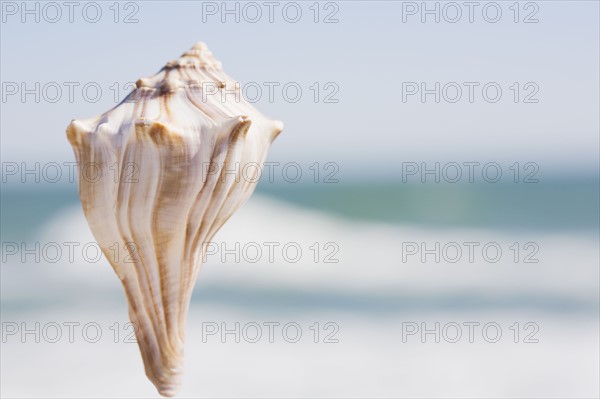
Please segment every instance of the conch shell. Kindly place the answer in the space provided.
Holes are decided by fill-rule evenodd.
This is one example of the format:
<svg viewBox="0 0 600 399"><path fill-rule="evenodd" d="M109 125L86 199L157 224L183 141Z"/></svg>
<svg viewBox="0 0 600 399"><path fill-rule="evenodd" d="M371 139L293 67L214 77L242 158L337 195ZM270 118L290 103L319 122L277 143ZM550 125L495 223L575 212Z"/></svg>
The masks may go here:
<svg viewBox="0 0 600 399"><path fill-rule="evenodd" d="M97 117L72 121L67 130L67 137L73 147L79 168L79 194L89 226L124 287L129 306L129 315L137 330L136 335L148 377L163 396L175 396L181 382L186 317L195 281L208 243L219 229L248 198L254 189L271 143L283 128L283 123L266 118L239 95L234 94L237 83L223 72L221 65L203 43L197 43L177 60L170 62L154 76L138 80L136 89L118 106Z"/></svg>

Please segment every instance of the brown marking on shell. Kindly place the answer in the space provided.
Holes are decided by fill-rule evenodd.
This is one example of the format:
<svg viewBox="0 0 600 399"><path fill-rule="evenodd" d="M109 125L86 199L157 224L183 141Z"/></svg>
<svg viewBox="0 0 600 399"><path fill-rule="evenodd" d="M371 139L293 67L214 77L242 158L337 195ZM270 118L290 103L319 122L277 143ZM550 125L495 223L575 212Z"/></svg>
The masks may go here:
<svg viewBox="0 0 600 399"><path fill-rule="evenodd" d="M67 137L70 143L73 147L81 147L82 135L85 133L77 123L76 120L72 120L72 121L68 126L66 132Z"/></svg>
<svg viewBox="0 0 600 399"><path fill-rule="evenodd" d="M150 129L148 131L148 135L157 146L166 146L169 148L183 148L184 141L181 135L179 135L162 123L158 122L152 122Z"/></svg>

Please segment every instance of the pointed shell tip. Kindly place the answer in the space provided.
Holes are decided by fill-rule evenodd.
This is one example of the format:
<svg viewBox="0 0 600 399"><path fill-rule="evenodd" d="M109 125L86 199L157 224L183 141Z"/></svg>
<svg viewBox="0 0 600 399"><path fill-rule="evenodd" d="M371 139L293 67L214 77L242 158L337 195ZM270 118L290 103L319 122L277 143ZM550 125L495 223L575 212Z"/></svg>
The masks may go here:
<svg viewBox="0 0 600 399"><path fill-rule="evenodd" d="M205 42L199 41L192 46L192 50L208 50L208 47Z"/></svg>

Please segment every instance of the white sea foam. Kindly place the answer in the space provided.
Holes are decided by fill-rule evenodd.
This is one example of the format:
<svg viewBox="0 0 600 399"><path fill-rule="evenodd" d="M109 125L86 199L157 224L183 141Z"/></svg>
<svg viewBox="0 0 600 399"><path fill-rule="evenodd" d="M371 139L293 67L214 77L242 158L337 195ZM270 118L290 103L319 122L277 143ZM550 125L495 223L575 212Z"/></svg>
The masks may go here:
<svg viewBox="0 0 600 399"><path fill-rule="evenodd" d="M474 229L429 229L411 226L398 226L350 221L321 212L298 207L256 194L218 233L199 278L202 283L250 287L275 287L279 289L301 289L357 293L438 295L450 293L496 295L555 296L597 301L599 278L597 236L581 233L512 232ZM83 250L75 250L75 262L60 261L43 269L69 286L73 278L80 284L114 285L115 281L107 261L103 258L96 263L85 262ZM94 243L93 238L80 208L74 206L59 214L40 231L40 243L62 242ZM440 246L440 262L435 262L435 254L430 254L422 261L422 251L435 248L437 242ZM413 242L420 248L418 254L406 255ZM455 246L461 247L462 255L457 263L450 262L456 257ZM495 247L503 251L499 261L493 263ZM515 262L515 241L519 247L519 261ZM530 255L537 263L525 263L526 255ZM469 258L469 245L473 248L473 263ZM487 259L482 248L492 242L488 248ZM95 253L92 248L87 256L93 258ZM273 261L268 258L272 247ZM297 247L303 252L297 257ZM122 248L119 256L125 256Z"/></svg>

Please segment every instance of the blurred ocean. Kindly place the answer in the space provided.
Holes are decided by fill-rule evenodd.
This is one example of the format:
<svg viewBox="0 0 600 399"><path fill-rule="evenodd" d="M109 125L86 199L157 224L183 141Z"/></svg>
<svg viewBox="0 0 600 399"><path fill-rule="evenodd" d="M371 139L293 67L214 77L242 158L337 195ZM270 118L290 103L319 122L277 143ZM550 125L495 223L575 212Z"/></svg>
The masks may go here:
<svg viewBox="0 0 600 399"><path fill-rule="evenodd" d="M200 273L190 310L186 350L186 372L181 397L435 397L597 397L599 393L599 187L597 178L547 180L534 184L400 184L394 181L336 184L261 184L256 193L217 235L215 248ZM1 186L2 237L1 302L2 338L1 363L2 397L157 397L156 391L145 377L137 346L128 339L126 305L120 284L104 257L91 263L79 247L94 240L86 224L74 185ZM449 251L437 262L434 255L406 255L412 244L430 247L477 241L473 262L464 254L456 263ZM302 338L292 344L276 329L273 342L269 342L265 322L299 325ZM37 242L40 247L56 242L63 252L57 262L52 247L39 259L21 249L34 248ZM230 252L236 245L257 244L264 252L256 262L252 247L238 259ZM498 261L487 260L479 249L488 242L503 250ZM82 336L81 327L94 322L102 332L97 342ZM500 338L494 343L480 329L489 322L500 328ZM244 327L262 325L262 336L257 343L245 336ZM291 242L303 252L291 261L279 248ZM278 243L273 261L266 254L265 242ZM241 339L233 333L222 335L224 329L235 329L235 323L241 323ZM479 323L470 343L465 323ZM69 260L66 243L80 243ZM434 333L422 335L423 329L434 329L440 323L438 342ZM77 323L72 342L67 335L69 323ZM406 336L407 325L419 327L419 333ZM453 342L455 326L462 326L460 340ZM206 325L217 326L219 332L207 335ZM15 255L13 245L24 245ZM62 335L55 341L55 329Z"/></svg>
<svg viewBox="0 0 600 399"><path fill-rule="evenodd" d="M403 225L410 224L434 227L478 227L513 230L551 230L598 231L600 217L599 200L600 192L598 179L593 177L576 178L558 178L554 180L536 183L487 183L461 184L443 183L437 184L401 183L397 181L384 181L324 184L286 183L271 184L261 181L257 189L257 193L304 207L358 221ZM39 227L57 212L65 208L79 205L76 185L58 185L50 183L29 185L2 185L2 235L11 239L31 238Z"/></svg>

